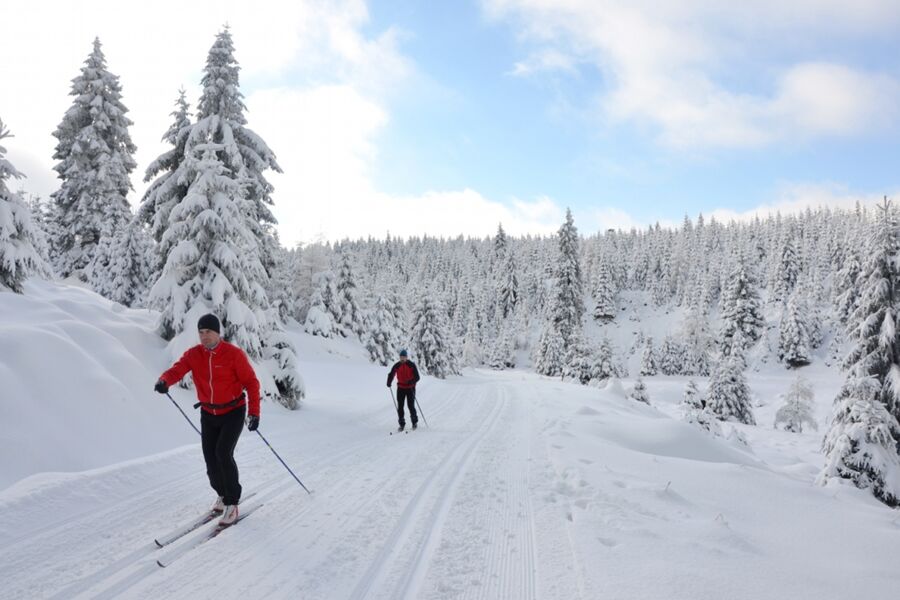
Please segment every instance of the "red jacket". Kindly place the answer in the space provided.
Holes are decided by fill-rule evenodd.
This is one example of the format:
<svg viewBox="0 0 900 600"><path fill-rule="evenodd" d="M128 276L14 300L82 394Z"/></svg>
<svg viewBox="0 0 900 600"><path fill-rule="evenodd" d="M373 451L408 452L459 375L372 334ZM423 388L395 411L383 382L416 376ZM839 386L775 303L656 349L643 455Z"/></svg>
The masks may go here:
<svg viewBox="0 0 900 600"><path fill-rule="evenodd" d="M214 415L227 413L240 407L244 402L225 408L210 407L206 404L227 404L242 396L245 389L249 398L248 414L259 416L260 406L260 385L246 354L237 346L221 340L214 349L210 350L199 344L187 350L177 362L159 378L171 387L182 379L188 372L192 373L198 397L204 410Z"/></svg>

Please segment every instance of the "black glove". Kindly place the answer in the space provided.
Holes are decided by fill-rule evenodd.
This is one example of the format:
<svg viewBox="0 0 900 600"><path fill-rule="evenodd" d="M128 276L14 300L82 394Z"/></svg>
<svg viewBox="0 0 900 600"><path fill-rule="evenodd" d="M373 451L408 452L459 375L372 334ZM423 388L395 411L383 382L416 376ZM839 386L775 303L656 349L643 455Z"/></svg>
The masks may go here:
<svg viewBox="0 0 900 600"><path fill-rule="evenodd" d="M166 382L160 379L156 383L154 387L155 391L161 394L167 394L169 387Z"/></svg>
<svg viewBox="0 0 900 600"><path fill-rule="evenodd" d="M392 384L391 383L387 383L387 387L390 387L388 388L392 387Z"/></svg>
<svg viewBox="0 0 900 600"><path fill-rule="evenodd" d="M249 415L247 418L247 427L248 431L256 431L258 427L259 423L259 416Z"/></svg>

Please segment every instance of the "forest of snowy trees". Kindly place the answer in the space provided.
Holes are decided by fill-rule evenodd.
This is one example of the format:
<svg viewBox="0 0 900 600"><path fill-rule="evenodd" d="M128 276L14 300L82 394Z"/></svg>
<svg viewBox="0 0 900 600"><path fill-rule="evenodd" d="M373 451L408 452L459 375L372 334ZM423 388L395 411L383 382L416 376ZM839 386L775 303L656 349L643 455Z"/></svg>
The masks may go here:
<svg viewBox="0 0 900 600"><path fill-rule="evenodd" d="M715 433L721 420L756 425L746 373L766 363L799 370L818 360L842 369L845 376L823 444L826 462L820 479L846 478L892 507L900 503L900 349L895 325L900 302L900 229L896 207L889 202L848 211L823 208L732 223L686 217L681 227L581 234L570 211L555 236L509 237L500 225L491 239L417 237L352 240L284 248L278 241L272 209L274 192L265 171L282 171L273 151L249 126L231 37L227 27L216 37L202 74L200 102L192 109L183 90L177 92L170 128L160 133L169 148L142 172L149 186L142 199L130 198L135 148L130 138L124 87L108 69L99 39L71 86L72 103L54 132L59 189L46 201L27 200L9 186L21 177L0 147L0 286L19 293L26 275L77 279L106 297L127 306L153 308L160 313L158 329L174 356L195 340L197 316L212 311L222 318L225 336L244 348L262 373L263 393L295 409L305 393L295 352L284 328L293 322L311 336L356 338L375 363L388 365L403 346L426 373L443 379L473 365L499 369L530 367L542 375L594 386L622 377L690 376L684 407L685 419ZM642 330L638 348L616 348L606 330L623 318L622 300L625 296L681 316L672 331ZM786 431L798 431L808 422L808 394L797 384L779 418ZM641 378L629 397L652 404ZM640 353L640 371L628 373L628 354Z"/></svg>

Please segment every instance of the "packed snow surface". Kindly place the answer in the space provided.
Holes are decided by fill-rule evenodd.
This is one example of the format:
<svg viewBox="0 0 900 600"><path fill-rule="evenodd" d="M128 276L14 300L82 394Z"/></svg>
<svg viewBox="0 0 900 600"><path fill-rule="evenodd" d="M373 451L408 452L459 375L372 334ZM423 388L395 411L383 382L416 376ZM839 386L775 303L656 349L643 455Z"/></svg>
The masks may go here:
<svg viewBox="0 0 900 600"><path fill-rule="evenodd" d="M245 431L236 450L244 487L262 507L238 525L160 569L155 562L205 534L204 528L161 550L152 540L199 514L212 503L197 437L166 397L152 393L152 385L167 360L163 342L152 333L155 314L121 308L84 290L58 284L28 283L25 296L0 293L0 406L5 422L0 441L0 598L75 598L532 599L623 598L713 599L893 597L899 588L900 516L863 491L844 485L815 486L814 480L822 465L821 430L841 378L820 364L803 369L814 385L817 431L794 434L772 429L775 413L795 374L775 365L749 374L758 427L726 425L747 439L713 437L677 417L687 377L645 377L651 407L627 399L634 379L613 380L603 389L561 382L524 371L467 370L444 381L424 377L418 399L429 425L410 433L388 435L397 425L383 367L370 364L360 344L339 339L322 340L291 329L309 394L298 412L264 402L260 430L314 493L306 495L256 435ZM173 396L196 423L191 390L174 389Z"/></svg>

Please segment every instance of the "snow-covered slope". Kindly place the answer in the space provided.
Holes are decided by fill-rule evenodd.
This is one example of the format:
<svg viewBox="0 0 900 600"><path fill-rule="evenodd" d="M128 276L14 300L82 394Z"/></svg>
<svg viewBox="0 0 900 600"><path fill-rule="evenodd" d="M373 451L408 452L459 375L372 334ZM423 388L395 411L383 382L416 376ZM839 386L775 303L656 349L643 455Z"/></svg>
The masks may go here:
<svg viewBox="0 0 900 600"><path fill-rule="evenodd" d="M383 368L369 364L358 344L345 340L320 340L292 330L309 394L302 409L292 413L266 402L261 430L314 494L306 495L255 435L244 433L236 452L245 488L263 506L239 525L160 570L155 560L174 550L155 550L152 539L201 511L211 499L196 437L164 397L135 389L149 387L164 361L163 344L152 335L152 314L120 310L81 290L41 283L15 299L19 325L3 311L2 334L19 345L16 353L2 349L3 378L33 400L0 459L5 477L16 460L5 451L32 433L47 446L46 462L64 450L73 467L107 465L83 472L33 474L47 468L25 459L19 473L32 475L0 493L0 598L36 597L393 599L666 598L679 599L887 597L897 589L896 557L900 542L896 514L863 491L836 483L824 489L813 484L821 463L821 432L787 433L771 429L780 395L794 377L781 366L764 366L749 375L759 427L737 426L749 444L713 437L676 419L686 377L646 377L651 407L626 399L634 380L613 381L604 389L571 384L521 371L466 370L464 376L441 381L425 377L418 395L430 428L389 437L395 419ZM60 366L77 398L93 412L105 414L105 426L89 421L87 435L52 437L53 426L66 431L67 405L45 390L57 389L50 377L21 377L22 370L39 371L47 362L39 349L53 341ZM816 419L822 423L841 378L820 364L807 369L816 393ZM145 410L145 431L133 427L129 444L104 432L136 420ZM175 432L171 440L155 438L142 457L124 452L157 430ZM83 392L96 386L123 396L116 401ZM203 534L199 532L175 544L174 551ZM191 393L180 391L183 407Z"/></svg>
<svg viewBox="0 0 900 600"><path fill-rule="evenodd" d="M164 342L152 332L156 315L146 311L126 309L80 287L31 279L26 285L25 296L0 291L0 408L5 424L0 433L0 489L34 472L81 470L106 465L195 441L196 434L184 425L166 397L153 393L152 385L165 367Z"/></svg>

